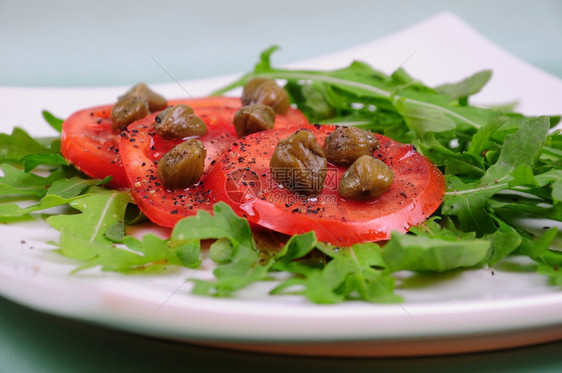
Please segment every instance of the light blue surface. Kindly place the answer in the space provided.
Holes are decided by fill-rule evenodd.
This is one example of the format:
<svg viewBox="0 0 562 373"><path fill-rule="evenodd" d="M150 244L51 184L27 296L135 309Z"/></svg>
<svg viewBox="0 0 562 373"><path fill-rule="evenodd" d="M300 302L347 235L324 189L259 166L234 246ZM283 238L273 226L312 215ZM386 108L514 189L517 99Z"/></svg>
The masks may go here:
<svg viewBox="0 0 562 373"><path fill-rule="evenodd" d="M256 61L259 51L272 44L279 44L284 48L276 57L276 63L291 62L361 44L396 31L443 10L453 11L492 41L525 60L562 78L562 1L414 1L353 1L316 0L305 3L301 0L228 2L216 1L133 1L119 2L106 0L83 2L57 0L48 2L0 0L0 85L25 86L77 86L129 84L142 80L151 83L169 81L169 76L149 57L149 52L177 79L192 79L245 71ZM111 372L115 371L156 372L173 370L198 372L209 371L282 372L289 371L326 372L330 371L367 372L409 371L502 372L554 372L562 370L562 342L513 350L457 356L404 359L361 359L357 360L289 358L215 350L171 343L111 331L37 313L0 298L0 372Z"/></svg>
<svg viewBox="0 0 562 373"><path fill-rule="evenodd" d="M483 0L461 1L436 0L428 1L406 0L401 1L329 0L244 1L240 2L214 1L116 1L112 0L82 1L53 0L49 1L1 0L0 7L0 85L49 86L127 85L143 80L151 83L171 80L148 54L153 55L177 80L192 79L247 71L255 62L260 51L273 44L281 45L284 49L275 56L277 63L291 62L361 44L391 33L444 10L453 11L492 41L525 60L562 78L562 1L499 1Z"/></svg>

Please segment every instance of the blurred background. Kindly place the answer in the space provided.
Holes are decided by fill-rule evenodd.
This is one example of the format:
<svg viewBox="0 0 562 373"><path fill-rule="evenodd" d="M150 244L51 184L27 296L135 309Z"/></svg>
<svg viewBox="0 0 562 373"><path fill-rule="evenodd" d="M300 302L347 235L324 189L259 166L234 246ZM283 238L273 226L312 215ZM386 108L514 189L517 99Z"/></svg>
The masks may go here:
<svg viewBox="0 0 562 373"><path fill-rule="evenodd" d="M519 57L550 73L562 77L562 2L555 0L514 0L510 1L476 0L451 1L447 0L418 1L414 0L350 0L346 1L328 0L243 1L127 0L68 1L56 0L45 2L25 0L0 0L0 86L83 86L130 85L141 79L149 83L170 81L169 76L152 60L151 55L178 80L201 78L247 71L254 65L260 51L273 44L281 45L282 50L275 55L275 64L288 63L359 45L394 32L442 11L452 11L493 42Z"/></svg>

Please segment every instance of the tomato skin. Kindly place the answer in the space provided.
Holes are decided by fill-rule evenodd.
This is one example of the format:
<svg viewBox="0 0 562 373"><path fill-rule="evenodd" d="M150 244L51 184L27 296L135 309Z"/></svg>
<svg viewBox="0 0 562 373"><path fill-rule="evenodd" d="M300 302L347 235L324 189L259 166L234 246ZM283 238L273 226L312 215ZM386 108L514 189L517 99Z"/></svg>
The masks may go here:
<svg viewBox="0 0 562 373"><path fill-rule="evenodd" d="M296 128L273 130L250 135L228 149L221 155L218 166L214 168L208 178L208 186L214 189L217 198L228 203L238 215L246 217L251 223L290 235L314 231L320 241L346 246L361 242L385 240L389 238L391 231L406 232L410 227L421 223L439 207L445 191L444 177L432 163L416 151L413 146L398 143L382 135L377 135L381 147L373 154L392 169L395 177L390 189L376 200L371 202L345 200L337 193L337 186L345 170L330 164L322 193L312 198L302 196L281 187L271 176L269 161L278 141L286 138L299 129L311 130L321 145L336 126L327 125L309 125ZM239 173L241 169L252 170L241 179L254 180L254 185L260 185L251 191L236 179L228 176ZM243 162L236 161L244 158Z"/></svg>
<svg viewBox="0 0 562 373"><path fill-rule="evenodd" d="M61 134L61 153L67 161L86 174L94 178L103 179L108 176L114 177L109 186L116 188L124 188L128 187L126 176L119 155L119 136L112 131L111 110L113 105L105 105L85 109L75 112L64 121Z"/></svg>
<svg viewBox="0 0 562 373"><path fill-rule="evenodd" d="M193 110L205 123L207 127L207 134L198 137L205 147L207 152L203 174L199 182L191 187L179 190L166 190L157 175L157 163L163 155L183 140L165 140L157 134L154 125L155 113L130 125L122 135L119 144L122 160L130 188L131 195L141 210L152 222L165 227L173 227L178 220L184 217L196 214L199 209L212 212L214 203L218 202L213 189L208 187L207 176L224 149L239 141L233 123L234 114L239 108L235 106L193 106ZM284 116L277 116L274 128L289 127L294 123Z"/></svg>
<svg viewBox="0 0 562 373"><path fill-rule="evenodd" d="M128 188L129 184L122 164L119 149L119 134L113 132L112 128L111 113L112 105L104 105L76 111L64 121L61 136L61 153L69 163L73 164L84 173L94 178L103 179L109 175L113 178L109 186L115 188ZM187 104L194 108L209 107L224 107L230 109L239 109L242 105L239 97L210 96L201 98L168 100L168 105ZM296 125L307 124L307 119L299 110L289 109L288 113L283 117Z"/></svg>

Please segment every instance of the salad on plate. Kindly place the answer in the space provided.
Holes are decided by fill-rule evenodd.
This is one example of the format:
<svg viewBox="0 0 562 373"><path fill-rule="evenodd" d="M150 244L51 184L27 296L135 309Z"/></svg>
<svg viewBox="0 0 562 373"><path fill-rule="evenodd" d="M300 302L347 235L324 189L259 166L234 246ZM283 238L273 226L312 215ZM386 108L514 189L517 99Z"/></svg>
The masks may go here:
<svg viewBox="0 0 562 373"><path fill-rule="evenodd" d="M0 134L1 193L0 218L7 223L38 216L61 233L53 244L57 253L77 261L74 273L90 268L129 274L164 272L174 266L198 268L212 260L214 279L190 279L193 294L227 297L256 282L271 281L271 295L296 294L318 304L358 300L380 303L401 302L394 289L401 287L398 271L433 273L494 266L510 258L524 258L555 286L562 286L561 261L557 223L562 220L562 134L556 129L560 116L529 117L518 113L511 107L478 107L470 104L471 96L482 90L493 72L481 71L459 82L429 87L400 68L388 76L357 60L345 68L327 71L278 69L269 62L275 46L263 52L254 70L208 97L167 99L140 83L111 104L77 110L64 121L44 111L45 120L62 134L55 138L37 138L16 126L10 134ZM165 227L161 234L146 233L145 228L154 225Z"/></svg>

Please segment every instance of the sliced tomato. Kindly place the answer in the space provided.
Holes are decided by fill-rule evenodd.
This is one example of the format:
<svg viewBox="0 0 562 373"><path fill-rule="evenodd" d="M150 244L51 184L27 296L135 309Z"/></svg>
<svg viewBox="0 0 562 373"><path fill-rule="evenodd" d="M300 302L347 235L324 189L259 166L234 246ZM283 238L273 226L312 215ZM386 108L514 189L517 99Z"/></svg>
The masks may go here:
<svg viewBox="0 0 562 373"><path fill-rule="evenodd" d="M63 124L61 139L61 152L68 162L72 163L83 172L92 177L102 179L108 176L114 177L109 186L120 188L127 188L128 184L119 153L119 135L112 131L111 110L113 105L105 105L81 110L68 117ZM194 108L215 107L219 106L238 110L241 106L240 98L233 97L210 96L201 98L168 100L170 105L181 104L187 104ZM284 117L295 124L308 124L306 117L298 109L290 109Z"/></svg>
<svg viewBox="0 0 562 373"><path fill-rule="evenodd" d="M346 246L361 242L384 240L389 239L391 231L406 232L410 227L421 223L438 208L444 195L445 184L443 175L430 161L416 151L412 145L401 144L381 135L377 135L380 147L374 154L394 171L394 180L389 190L375 200L368 202L347 200L338 195L337 188L345 169L330 165L322 192L318 196L308 197L297 194L284 188L272 178L269 166L270 159L278 142L300 129L311 130L321 145L336 126L326 125L309 125L296 128L285 128L252 134L235 143L221 155L217 166L213 169L206 182L207 187L211 188L217 199L224 200L241 216L245 217L252 223L283 233L291 235L314 231L320 241Z"/></svg>
<svg viewBox="0 0 562 373"><path fill-rule="evenodd" d="M167 190L157 175L157 164L163 155L183 140L166 140L158 135L154 126L156 114L151 115L130 125L121 137L119 145L122 160L132 196L145 215L154 223L168 227L173 227L177 221L183 217L193 215L199 210L212 211L213 204L218 201L215 197L213 188L207 181L209 171L213 168L224 149L239 141L234 128L233 117L239 107L219 106L192 106L195 112L205 123L207 127L207 134L198 137L205 147L207 152L204 171L199 183L189 188L178 190ZM293 122L283 116L277 116L274 128L284 128L293 126Z"/></svg>
<svg viewBox="0 0 562 373"><path fill-rule="evenodd" d="M127 188L127 182L120 158L118 145L119 137L112 130L111 111L112 105L106 105L86 109L75 112L64 121L61 136L61 152L67 161L91 177L102 179L108 176L112 176L111 187Z"/></svg>

